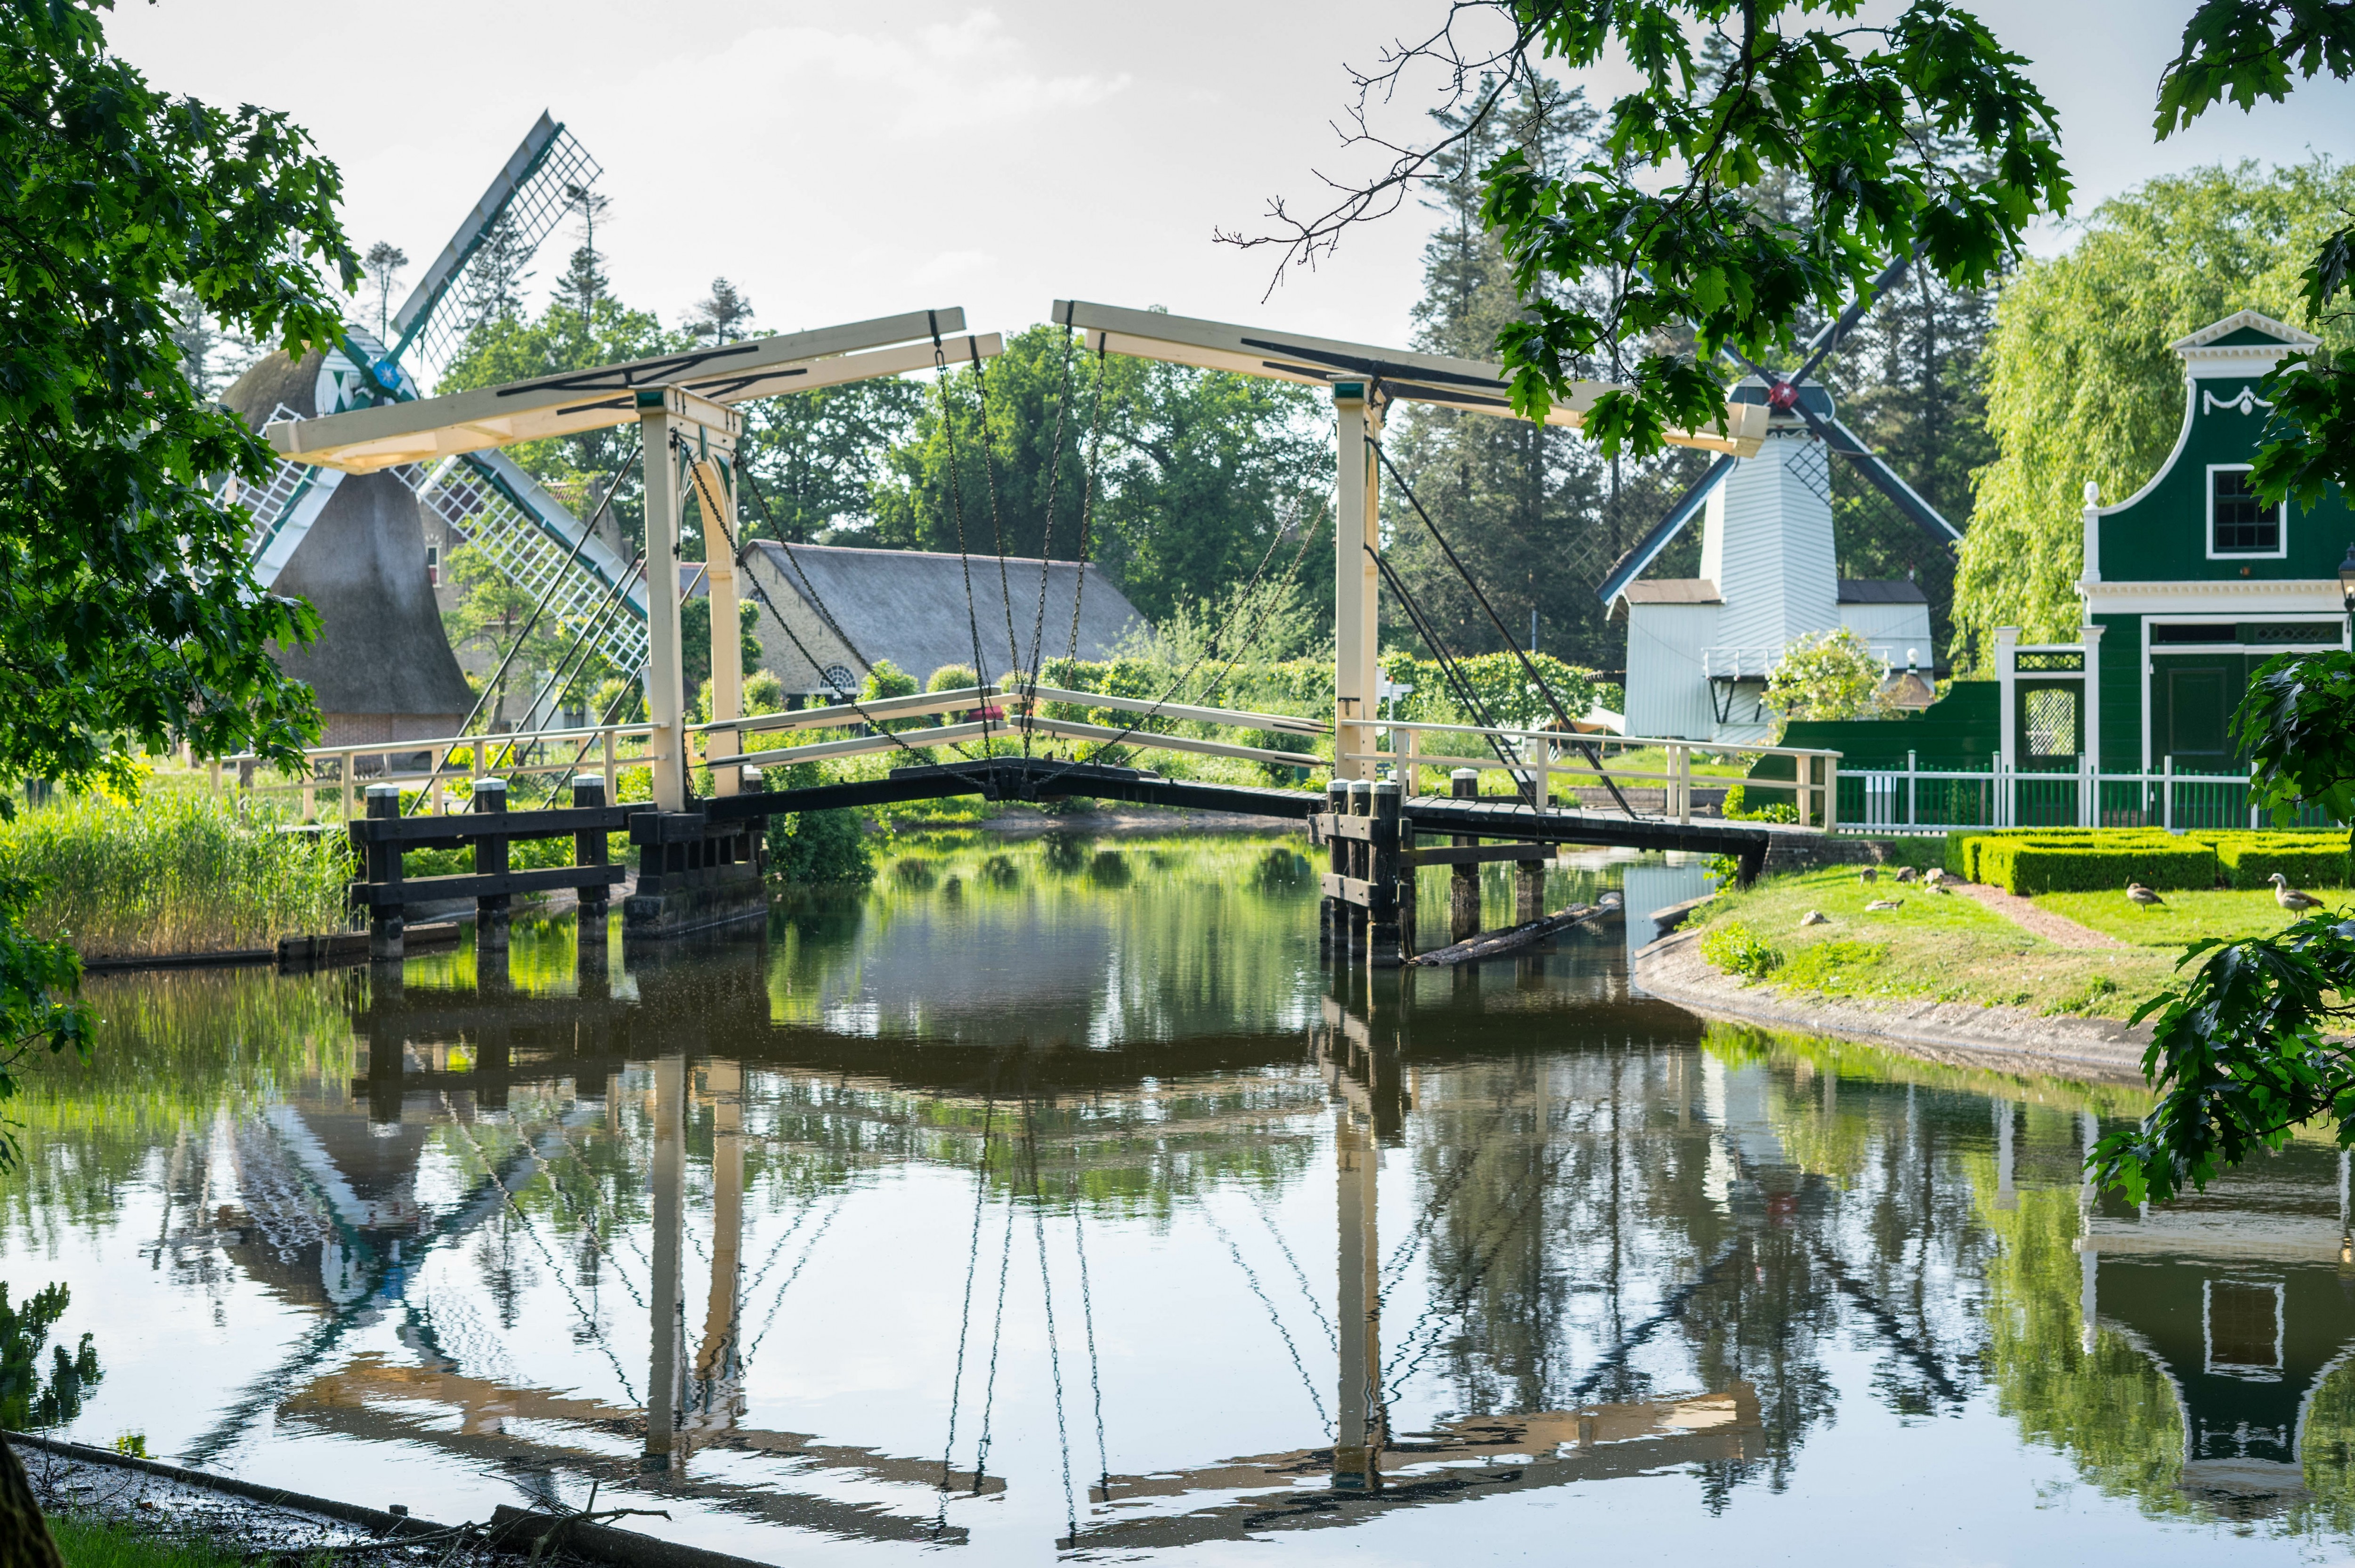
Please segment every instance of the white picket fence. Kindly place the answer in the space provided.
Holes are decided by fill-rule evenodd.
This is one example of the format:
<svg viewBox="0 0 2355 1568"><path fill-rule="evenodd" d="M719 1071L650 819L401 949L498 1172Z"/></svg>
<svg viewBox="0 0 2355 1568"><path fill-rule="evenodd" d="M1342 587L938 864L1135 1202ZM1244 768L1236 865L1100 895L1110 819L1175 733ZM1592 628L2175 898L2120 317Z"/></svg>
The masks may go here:
<svg viewBox="0 0 2355 1568"><path fill-rule="evenodd" d="M1941 833L1972 828L2149 827L2173 831L2269 827L2272 817L2253 801L2246 773L2208 773L2178 768L2171 757L2155 772L2097 773L2085 757L2072 770L2007 766L1999 755L1991 756L1986 771L1954 771L1919 767L1911 752L1905 769L1844 766L1838 777L1838 819L1854 831ZM2300 814L2299 826L2328 827L2328 817L2312 809Z"/></svg>

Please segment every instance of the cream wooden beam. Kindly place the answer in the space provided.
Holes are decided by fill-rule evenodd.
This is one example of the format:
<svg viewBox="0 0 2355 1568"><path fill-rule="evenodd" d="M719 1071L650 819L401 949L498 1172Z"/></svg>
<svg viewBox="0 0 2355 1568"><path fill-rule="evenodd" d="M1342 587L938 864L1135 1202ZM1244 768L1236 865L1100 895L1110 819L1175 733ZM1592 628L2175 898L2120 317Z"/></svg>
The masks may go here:
<svg viewBox="0 0 2355 1568"><path fill-rule="evenodd" d="M1083 332L1089 348L1320 387L1342 380L1376 381L1390 397L1507 418L1514 417L1501 364L1424 354L1084 302L1056 301L1053 320ZM1769 415L1764 405L1727 403L1725 430L1670 431L1669 443L1752 457L1762 445ZM1571 398L1555 400L1545 423L1574 429L1582 427L1599 396L1616 388L1607 382L1575 382Z"/></svg>
<svg viewBox="0 0 2355 1568"><path fill-rule="evenodd" d="M690 388L708 407L932 365L933 334L963 333L962 309L926 311L689 351L440 397L390 404L310 420L272 423L263 432L278 453L292 460L359 473L630 422L642 416L636 392L662 387ZM888 365L857 352L905 342L920 338L921 346L900 349ZM868 357L869 364L821 372L819 365L837 357ZM943 341L949 358L970 357L979 347Z"/></svg>

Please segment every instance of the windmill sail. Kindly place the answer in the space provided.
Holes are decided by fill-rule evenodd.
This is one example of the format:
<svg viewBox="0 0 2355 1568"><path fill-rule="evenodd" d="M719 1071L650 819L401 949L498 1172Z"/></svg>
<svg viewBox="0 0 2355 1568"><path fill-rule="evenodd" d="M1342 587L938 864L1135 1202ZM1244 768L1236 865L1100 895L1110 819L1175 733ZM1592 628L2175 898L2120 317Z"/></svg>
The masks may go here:
<svg viewBox="0 0 2355 1568"><path fill-rule="evenodd" d="M392 318L397 337L389 357L410 367L445 368L483 315L482 306L463 298L464 272L504 224L517 246L517 262L534 253L570 206L568 188L586 187L602 170L564 127L544 111Z"/></svg>

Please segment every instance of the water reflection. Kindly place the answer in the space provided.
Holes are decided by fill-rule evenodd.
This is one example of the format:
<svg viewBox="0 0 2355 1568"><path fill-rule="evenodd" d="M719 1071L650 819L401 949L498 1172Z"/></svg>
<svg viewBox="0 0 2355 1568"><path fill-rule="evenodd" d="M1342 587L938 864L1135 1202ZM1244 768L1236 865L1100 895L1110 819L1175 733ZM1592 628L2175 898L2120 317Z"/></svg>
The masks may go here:
<svg viewBox="0 0 2355 1568"><path fill-rule="evenodd" d="M2078 1561L2091 1533L2154 1559L2299 1553L2355 1530L2347 1168L2336 1150L2302 1142L2200 1200L2146 1214L2093 1200L2075 1175L2086 1141L2142 1105L2135 1089L2010 1081L1870 1051L1713 1028L1629 992L1619 933L1573 934L1555 952L1466 971L1331 977L1316 962L1312 883L1289 844L1085 844L932 851L864 899L780 906L767 925L652 951L518 923L509 952L431 955L376 975L166 976L102 986L108 1047L29 1102L29 1179L9 1194L10 1283L68 1279L111 1370L75 1431L296 1487L458 1519L534 1499L668 1509L650 1528L748 1555L860 1558L897 1542L1028 1562L1045 1546L1124 1557L1334 1530L1401 1558L1508 1556L1580 1540L1646 1558L1808 1547L1882 1559L1892 1531L1994 1561ZM1620 869L1558 868L1557 904Z"/></svg>

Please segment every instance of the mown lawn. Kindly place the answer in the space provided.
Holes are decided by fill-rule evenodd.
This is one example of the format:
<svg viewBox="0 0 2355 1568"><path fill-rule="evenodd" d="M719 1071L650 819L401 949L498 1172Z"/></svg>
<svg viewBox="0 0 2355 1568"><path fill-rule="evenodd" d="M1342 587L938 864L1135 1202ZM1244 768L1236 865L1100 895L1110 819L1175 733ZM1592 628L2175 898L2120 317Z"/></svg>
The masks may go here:
<svg viewBox="0 0 2355 1568"><path fill-rule="evenodd" d="M2262 890L2168 891L2161 893L2165 906L2145 909L2131 903L2122 892L2069 892L2037 895L2032 901L2036 905L2137 946L2163 948L2176 953L2191 942L2213 936L2232 940L2277 932L2295 917L2278 907L2271 889ZM2355 894L2343 890L2313 890L2328 908L2355 908Z"/></svg>
<svg viewBox="0 0 2355 1568"><path fill-rule="evenodd" d="M2138 946L2123 951L2068 949L2037 937L1962 894L1937 894L1917 884L1861 883L1855 868L1835 868L1764 879L1748 891L1728 891L1699 912L1711 930L1737 922L1779 952L1783 962L1762 982L1787 996L1930 1000L2022 1008L2044 1014L2124 1018L2172 976L2174 952ZM1866 903L1883 898L1903 900L1895 911L1867 912ZM1812 910L1825 914L1828 923L1802 928L1800 919Z"/></svg>

